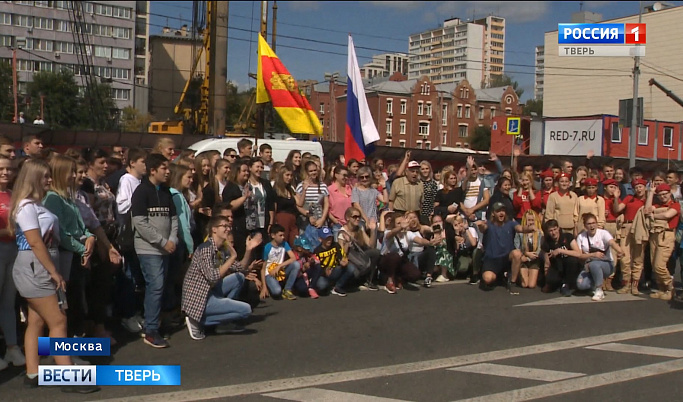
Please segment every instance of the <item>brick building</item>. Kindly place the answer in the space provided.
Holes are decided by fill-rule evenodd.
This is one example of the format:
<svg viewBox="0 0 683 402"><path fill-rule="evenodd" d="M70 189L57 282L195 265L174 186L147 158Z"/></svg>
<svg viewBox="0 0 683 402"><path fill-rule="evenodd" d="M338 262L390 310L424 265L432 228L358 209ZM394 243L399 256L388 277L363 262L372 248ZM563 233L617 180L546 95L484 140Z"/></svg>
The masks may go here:
<svg viewBox="0 0 683 402"><path fill-rule="evenodd" d="M492 117L506 115L521 115L520 101L512 87L474 89L466 79L458 84L434 84L426 77L408 80L404 75L396 73L389 80L365 86L366 96L371 113L380 135L379 145L423 149L436 149L440 147L469 147L470 140L475 128L479 126L490 126ZM318 116L323 127L323 139L333 141L343 141L346 116L346 82L336 82L316 84L313 88L310 98L310 103Z"/></svg>

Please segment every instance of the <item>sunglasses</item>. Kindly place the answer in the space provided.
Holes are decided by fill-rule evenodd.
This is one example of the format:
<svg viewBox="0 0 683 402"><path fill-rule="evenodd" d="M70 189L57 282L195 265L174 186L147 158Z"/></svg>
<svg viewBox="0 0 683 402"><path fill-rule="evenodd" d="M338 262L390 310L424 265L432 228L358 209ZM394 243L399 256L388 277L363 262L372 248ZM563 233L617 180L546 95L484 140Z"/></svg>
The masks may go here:
<svg viewBox="0 0 683 402"><path fill-rule="evenodd" d="M369 179L370 176L368 175L363 175L358 177L361 179Z"/></svg>
<svg viewBox="0 0 683 402"><path fill-rule="evenodd" d="M359 219L362 217L359 215L352 215L351 218L354 219Z"/></svg>
<svg viewBox="0 0 683 402"><path fill-rule="evenodd" d="M237 156L238 155L234 155L232 154L227 156L230 158L236 158Z"/></svg>

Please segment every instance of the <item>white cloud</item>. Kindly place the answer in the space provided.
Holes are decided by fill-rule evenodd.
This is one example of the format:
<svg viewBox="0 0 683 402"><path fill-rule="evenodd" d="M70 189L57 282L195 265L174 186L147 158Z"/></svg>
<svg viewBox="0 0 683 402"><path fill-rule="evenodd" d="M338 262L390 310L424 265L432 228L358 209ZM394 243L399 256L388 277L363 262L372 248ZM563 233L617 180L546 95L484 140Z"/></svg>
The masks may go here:
<svg viewBox="0 0 683 402"><path fill-rule="evenodd" d="M309 11L318 10L320 7L320 1L287 1L282 3L284 3L294 10L299 11Z"/></svg>

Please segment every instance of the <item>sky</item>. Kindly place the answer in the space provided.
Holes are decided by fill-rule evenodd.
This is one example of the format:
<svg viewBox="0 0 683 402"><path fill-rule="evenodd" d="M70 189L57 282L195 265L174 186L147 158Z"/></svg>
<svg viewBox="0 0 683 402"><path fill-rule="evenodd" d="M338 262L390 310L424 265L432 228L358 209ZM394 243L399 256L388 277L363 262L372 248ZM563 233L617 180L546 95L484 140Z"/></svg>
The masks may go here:
<svg viewBox="0 0 683 402"><path fill-rule="evenodd" d="M279 1L278 5L277 24L277 55L296 80L312 79L323 82L325 73L339 72L342 77L346 75L347 51L347 35L352 34L360 66L368 62L373 55L389 52L408 52L409 35L437 28L447 19L457 16L463 20L494 15L506 18L505 68L504 72L518 82L523 91L523 102L533 97L535 46L543 44L545 32L556 30L558 23L571 22L571 14L581 9L602 14L604 20L638 14L639 1L539 1L535 2L515 1L372 1L358 2L316 1ZM256 73L257 37L259 26L260 2L231 1L229 6L228 37L228 78L242 90L255 86L255 80L248 78L248 72ZM192 1L152 1L150 13L150 34L159 34L165 25L177 30L183 24L192 25ZM272 17L269 17L269 44L270 39Z"/></svg>

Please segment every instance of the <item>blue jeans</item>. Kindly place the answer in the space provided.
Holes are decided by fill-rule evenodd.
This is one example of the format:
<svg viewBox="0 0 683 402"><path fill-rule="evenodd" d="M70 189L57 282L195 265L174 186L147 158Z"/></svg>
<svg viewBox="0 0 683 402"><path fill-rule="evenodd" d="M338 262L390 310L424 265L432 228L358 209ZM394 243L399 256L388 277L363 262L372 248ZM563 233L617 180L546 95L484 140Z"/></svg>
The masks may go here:
<svg viewBox="0 0 683 402"><path fill-rule="evenodd" d="M577 280L577 289L582 290L586 290L590 289L593 290L601 287L605 279L611 275L614 269L612 261L596 260L588 262L589 275L582 273L579 276Z"/></svg>
<svg viewBox="0 0 683 402"><path fill-rule="evenodd" d="M335 241L335 243L338 239L338 236L342 226L341 224L332 224L330 228L332 231Z"/></svg>
<svg viewBox="0 0 683 402"><path fill-rule="evenodd" d="M285 285L284 289L291 291L297 278L298 274L300 270L300 263L296 261L285 268ZM279 297L282 293L282 288L280 284L274 277L270 275L266 275L266 284L271 296L274 297Z"/></svg>
<svg viewBox="0 0 683 402"><path fill-rule="evenodd" d="M328 276L321 275L316 283L316 287L319 291L323 292L327 291L331 284L335 284L335 288L343 290L345 285L348 280L354 276L354 272L356 268L353 264L349 263L347 267L343 267L339 266L333 269L330 275Z"/></svg>
<svg viewBox="0 0 683 402"><path fill-rule="evenodd" d="M146 283L146 287L144 299L145 321L145 333L150 333L159 330L161 308L164 289L165 278L168 270L170 256L154 255L138 255L142 272Z"/></svg>
<svg viewBox="0 0 683 402"><path fill-rule="evenodd" d="M217 325L225 322L248 318L252 311L250 305L235 299L239 294L242 287L245 281L244 275L240 273L236 273L227 276L221 281L215 285L209 295L202 320L202 324L209 326Z"/></svg>

